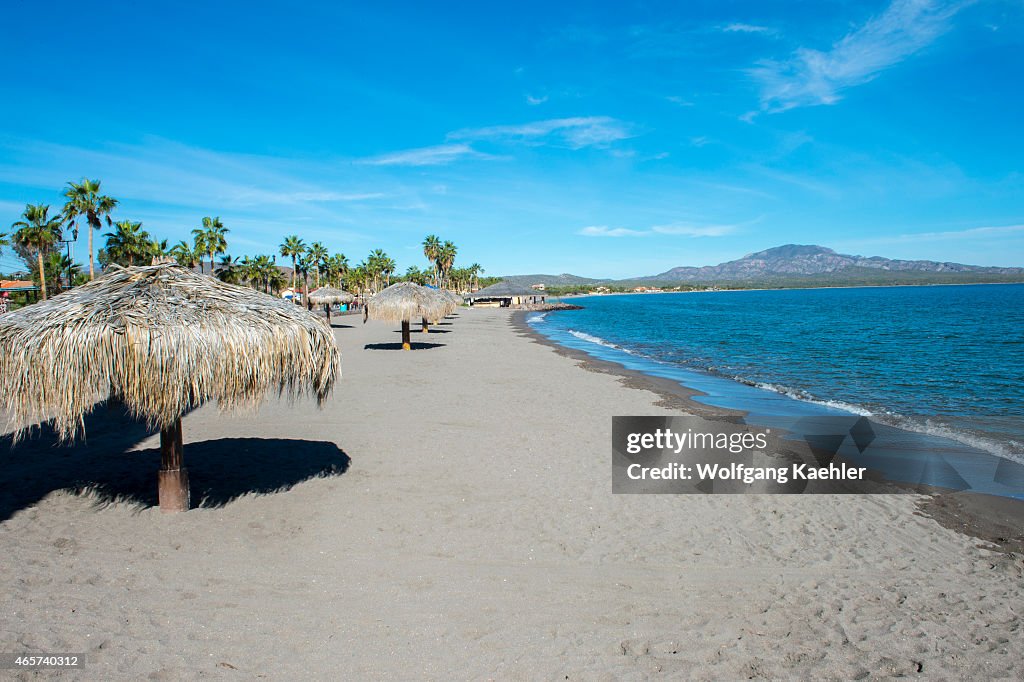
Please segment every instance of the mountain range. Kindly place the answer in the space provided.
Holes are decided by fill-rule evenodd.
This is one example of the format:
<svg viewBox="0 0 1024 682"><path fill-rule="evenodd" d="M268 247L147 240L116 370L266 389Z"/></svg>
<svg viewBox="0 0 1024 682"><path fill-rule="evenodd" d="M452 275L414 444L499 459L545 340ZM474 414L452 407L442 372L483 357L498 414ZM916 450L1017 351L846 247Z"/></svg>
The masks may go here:
<svg viewBox="0 0 1024 682"><path fill-rule="evenodd" d="M951 283L1006 281L1024 281L1024 267L990 267L924 260L902 260L841 254L822 246L789 244L746 255L741 258L716 265L699 267L686 266L676 267L659 274L618 280L585 278L569 274L553 275L524 275L506 276L505 280L525 285L542 283L549 287L573 287L593 285L637 285L641 284L684 285L691 283L705 285L722 284L752 286L759 284L786 286L834 286L846 284Z"/></svg>

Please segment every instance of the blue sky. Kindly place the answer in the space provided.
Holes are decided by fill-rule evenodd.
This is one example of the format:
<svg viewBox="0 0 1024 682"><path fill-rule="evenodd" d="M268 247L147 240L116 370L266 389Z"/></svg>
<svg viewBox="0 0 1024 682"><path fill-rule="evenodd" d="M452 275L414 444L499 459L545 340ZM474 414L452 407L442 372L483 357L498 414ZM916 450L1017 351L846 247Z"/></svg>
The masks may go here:
<svg viewBox="0 0 1024 682"><path fill-rule="evenodd" d="M291 232L358 260L382 247L404 267L423 264L420 243L428 232L457 242L460 263L480 262L489 274L556 273L619 277L653 274L681 265L709 265L783 243L818 243L848 253L1024 266L1024 5L1019 0L823 2L398 3L143 3L130 7L60 3L17 2L6 6L0 46L6 68L0 82L0 219L8 226L28 202L61 203L60 188L69 180L101 177L104 191L122 200L116 217L141 220L150 232L177 242L207 215L219 215L228 227L231 255L270 253ZM15 267L9 250L0 260L0 270Z"/></svg>

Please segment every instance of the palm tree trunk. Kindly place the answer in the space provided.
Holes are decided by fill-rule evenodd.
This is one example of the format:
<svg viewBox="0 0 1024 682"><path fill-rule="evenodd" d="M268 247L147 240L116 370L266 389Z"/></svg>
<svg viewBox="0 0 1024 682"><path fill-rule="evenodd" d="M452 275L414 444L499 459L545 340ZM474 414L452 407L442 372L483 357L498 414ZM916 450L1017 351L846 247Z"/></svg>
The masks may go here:
<svg viewBox="0 0 1024 682"><path fill-rule="evenodd" d="M89 252L89 266L90 280L95 280L94 263L93 236L93 228L90 223L89 228L88 242Z"/></svg>
<svg viewBox="0 0 1024 682"><path fill-rule="evenodd" d="M47 298L47 293L44 266L42 255L42 250L41 248L37 250L37 254L40 277L42 299L45 301Z"/></svg>
<svg viewBox="0 0 1024 682"><path fill-rule="evenodd" d="M411 350L410 321L408 320L402 320L402 346L403 350Z"/></svg>
<svg viewBox="0 0 1024 682"><path fill-rule="evenodd" d="M291 287L294 293L296 282L296 268L297 262L296 257L293 253L292 258L293 267L292 270L292 278Z"/></svg>

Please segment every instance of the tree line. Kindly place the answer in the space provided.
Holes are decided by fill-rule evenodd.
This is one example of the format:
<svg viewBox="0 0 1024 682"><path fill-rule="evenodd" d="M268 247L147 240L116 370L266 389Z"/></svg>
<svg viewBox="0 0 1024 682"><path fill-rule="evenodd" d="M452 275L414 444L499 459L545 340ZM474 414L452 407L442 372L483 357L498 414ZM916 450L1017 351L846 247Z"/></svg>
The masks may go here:
<svg viewBox="0 0 1024 682"><path fill-rule="evenodd" d="M397 281L408 281L465 292L499 280L481 276L485 270L477 262L465 267L455 267L458 246L431 233L421 243L428 267L411 266L402 274L396 274L397 263L381 249L376 249L353 267L344 253L332 253L319 240L308 244L298 235L285 236L276 253L236 258L228 254L228 229L219 217L203 217L200 225L191 231L192 242L183 240L172 246L145 230L141 221L114 220L111 215L119 204L118 200L102 193L100 180L83 179L80 183L68 182L63 194L66 204L54 214L47 204L27 204L20 220L12 223L13 234L0 233L0 248L10 245L25 262L45 299L49 289L59 290L96 278L96 259L102 269L112 265L133 266L173 260L181 265L216 277L227 283L250 286L268 293L278 293L287 287L297 290L300 279L305 290L327 285L347 288L355 293L374 293ZM60 247L78 240L80 226L88 228L89 266L88 276ZM103 234L105 241L97 253L94 248L94 232L102 229L105 223L109 231ZM278 254L291 261L290 278L276 262ZM70 239L65 239L65 230L70 230Z"/></svg>

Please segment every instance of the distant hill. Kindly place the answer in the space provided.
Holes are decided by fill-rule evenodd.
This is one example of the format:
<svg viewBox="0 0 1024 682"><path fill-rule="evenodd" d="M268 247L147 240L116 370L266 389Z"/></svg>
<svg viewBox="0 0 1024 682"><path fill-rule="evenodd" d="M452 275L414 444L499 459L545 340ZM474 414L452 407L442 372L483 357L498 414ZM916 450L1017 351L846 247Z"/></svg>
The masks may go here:
<svg viewBox="0 0 1024 682"><path fill-rule="evenodd" d="M828 248L819 246L790 244L747 255L741 258L714 266L694 267L677 267L660 274L640 279L677 282L744 281L778 277L839 275L844 273L864 276L862 269L887 273L976 273L1010 275L1024 275L1024 268L1008 268L975 266L956 263L921 260L894 260L876 256L868 257L839 254Z"/></svg>
<svg viewBox="0 0 1024 682"><path fill-rule="evenodd" d="M869 257L841 254L822 246L789 244L754 253L718 265L698 267L677 267L659 274L619 280L585 278L569 274L553 275L521 275L505 277L508 281L527 286L540 283L548 287L574 287L604 285L614 286L659 285L663 286L712 285L736 288L765 287L810 287L858 285L1011 282L1024 281L1024 267L992 267L923 260L898 260L875 256Z"/></svg>
<svg viewBox="0 0 1024 682"><path fill-rule="evenodd" d="M581 277L565 273L558 275L546 275L542 274L532 275L514 275L501 277L504 281L523 286L530 286L534 284L543 284L548 287L575 286L604 283L611 280L603 280Z"/></svg>

